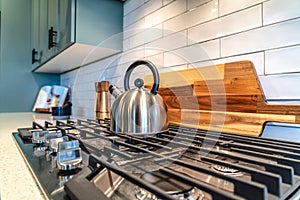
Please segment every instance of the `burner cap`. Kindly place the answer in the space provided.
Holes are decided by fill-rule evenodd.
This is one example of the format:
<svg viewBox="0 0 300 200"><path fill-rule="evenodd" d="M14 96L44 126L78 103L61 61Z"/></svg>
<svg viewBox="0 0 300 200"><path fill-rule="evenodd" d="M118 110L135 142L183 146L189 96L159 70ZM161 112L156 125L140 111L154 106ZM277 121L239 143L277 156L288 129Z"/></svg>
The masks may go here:
<svg viewBox="0 0 300 200"><path fill-rule="evenodd" d="M164 175L158 171L153 171L155 172L150 172L146 173L141 176L142 180L146 181L167 192L171 195L186 193L192 190L193 188L192 186L185 184L172 178L168 176Z"/></svg>

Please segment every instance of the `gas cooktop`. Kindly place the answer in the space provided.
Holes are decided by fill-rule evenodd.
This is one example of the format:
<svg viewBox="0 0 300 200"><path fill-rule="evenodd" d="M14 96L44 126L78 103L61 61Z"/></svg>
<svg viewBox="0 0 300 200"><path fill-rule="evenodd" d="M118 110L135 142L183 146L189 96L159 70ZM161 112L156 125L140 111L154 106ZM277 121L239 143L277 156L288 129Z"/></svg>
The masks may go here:
<svg viewBox="0 0 300 200"><path fill-rule="evenodd" d="M170 125L168 131L155 134L148 137L136 137L124 134L119 134L109 131L110 120L77 119L79 120L55 121L47 121L43 124L33 123L32 127L20 128L13 135L20 151L45 195L48 199L187 199L191 200L196 199L287 199L300 197L300 143L225 133L221 133L180 126Z"/></svg>

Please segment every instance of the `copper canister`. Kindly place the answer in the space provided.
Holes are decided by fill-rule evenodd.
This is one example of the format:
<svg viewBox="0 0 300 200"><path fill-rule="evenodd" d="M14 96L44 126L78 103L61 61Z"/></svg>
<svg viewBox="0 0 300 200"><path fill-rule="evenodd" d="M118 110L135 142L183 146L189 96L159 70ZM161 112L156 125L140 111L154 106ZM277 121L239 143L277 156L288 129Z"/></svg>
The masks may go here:
<svg viewBox="0 0 300 200"><path fill-rule="evenodd" d="M109 83L108 81L102 81L100 82L96 82L95 85L96 92L95 101L95 117L96 119L100 119L109 118L110 116L110 105L108 97L108 93Z"/></svg>

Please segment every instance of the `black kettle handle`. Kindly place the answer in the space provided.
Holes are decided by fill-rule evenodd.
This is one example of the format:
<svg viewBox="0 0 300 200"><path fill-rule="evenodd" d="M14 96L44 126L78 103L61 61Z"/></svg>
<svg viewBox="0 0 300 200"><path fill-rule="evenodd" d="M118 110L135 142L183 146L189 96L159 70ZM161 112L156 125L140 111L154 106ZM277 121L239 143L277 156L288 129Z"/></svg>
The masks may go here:
<svg viewBox="0 0 300 200"><path fill-rule="evenodd" d="M152 73L154 78L154 82L151 91L151 93L155 95L157 94L159 87L159 81L160 83L158 71L154 64L151 62L147 60L138 60L136 61L130 65L126 72L124 79L124 86L126 91L130 90L129 83L129 78L132 72L137 66L141 65L145 65L150 69Z"/></svg>

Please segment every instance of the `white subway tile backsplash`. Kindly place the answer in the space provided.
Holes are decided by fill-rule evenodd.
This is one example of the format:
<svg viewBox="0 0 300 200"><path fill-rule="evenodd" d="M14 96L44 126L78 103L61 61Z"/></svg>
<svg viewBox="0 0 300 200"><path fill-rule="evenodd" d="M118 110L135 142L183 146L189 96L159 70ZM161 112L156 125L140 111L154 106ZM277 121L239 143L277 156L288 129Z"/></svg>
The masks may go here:
<svg viewBox="0 0 300 200"><path fill-rule="evenodd" d="M114 78L110 80L110 83L115 85L119 87L123 92L124 90L124 77L117 77L119 78Z"/></svg>
<svg viewBox="0 0 300 200"><path fill-rule="evenodd" d="M289 100L296 99L300 99L300 87L298 87L300 80L300 73L297 73L293 74L284 74L278 75L260 76L259 78L261 82L266 98L266 99L273 100L286 100L291 99Z"/></svg>
<svg viewBox="0 0 300 200"><path fill-rule="evenodd" d="M274 104L289 105L296 105L298 104L299 106L300 102L299 100L283 100L279 99L281 100L268 100L269 105L270 104Z"/></svg>
<svg viewBox="0 0 300 200"><path fill-rule="evenodd" d="M158 54L164 53L164 51L155 47L147 46L145 46L145 57L150 57L155 55Z"/></svg>
<svg viewBox="0 0 300 200"><path fill-rule="evenodd" d="M173 66L191 63L207 60L209 60L220 57L219 56L219 39L207 42L201 44L197 44L185 47L172 51L165 53L164 59L165 59L164 65L167 66Z"/></svg>
<svg viewBox="0 0 300 200"><path fill-rule="evenodd" d="M143 18L139 20L132 24L128 26L123 29L123 35L124 39L126 39L136 34L143 32L145 28L145 19Z"/></svg>
<svg viewBox="0 0 300 200"><path fill-rule="evenodd" d="M145 16L146 16L155 11L161 8L163 4L163 2L162 4L163 0L150 0L152 1L147 1L149 2L145 3L144 8L145 6L145 13L144 11Z"/></svg>
<svg viewBox="0 0 300 200"><path fill-rule="evenodd" d="M73 70L75 71L71 71L67 73L61 74L60 79L61 77L61 81L65 82L69 81L73 81L75 78L77 74L78 70Z"/></svg>
<svg viewBox="0 0 300 200"><path fill-rule="evenodd" d="M164 23L164 35L169 34L167 33L177 32L191 27L204 22L218 17L218 7L217 0L214 0L204 5L198 7L183 14L173 18L169 20Z"/></svg>
<svg viewBox="0 0 300 200"><path fill-rule="evenodd" d="M298 0L270 0L272 1L268 1L263 4L263 24L265 25L282 21L293 18L299 17L300 15L300 1Z"/></svg>
<svg viewBox="0 0 300 200"><path fill-rule="evenodd" d="M200 45L204 52L206 53L208 60L212 60L220 57L219 44L220 44L219 39L215 39L217 40L212 40L207 42L203 42L203 43L197 45ZM205 60L205 57L204 58Z"/></svg>
<svg viewBox="0 0 300 200"><path fill-rule="evenodd" d="M102 71L100 70L105 69L105 67L112 64L115 59L116 59L117 55L113 56L112 56L108 58L101 60L97 62L92 63L87 66L79 68L78 71L78 75L83 74L88 74L93 73L98 71Z"/></svg>
<svg viewBox="0 0 300 200"><path fill-rule="evenodd" d="M97 62L93 63L84 67L80 67L78 70L78 75L83 74L88 74L92 72L94 72L100 69L97 68L97 63L95 63Z"/></svg>
<svg viewBox="0 0 300 200"><path fill-rule="evenodd" d="M264 75L264 54L263 52L259 52L259 53L248 54L240 56L235 56L224 58L208 60L209 61L202 61L194 63L189 64L189 66L196 67L202 67L209 66L226 63L233 62L237 61L248 60L252 62L255 68L257 76L258 75Z"/></svg>
<svg viewBox="0 0 300 200"><path fill-rule="evenodd" d="M216 61L214 60L205 60L207 61L202 61L193 63L189 63L188 66L188 68L197 68L202 67L213 66L219 63L214 62Z"/></svg>
<svg viewBox="0 0 300 200"><path fill-rule="evenodd" d="M187 65L180 65L178 66L173 67L169 67L159 68L158 70L159 74L164 73L171 72L175 72L180 70L184 70L187 69ZM170 80L162 79L160 81L160 85L168 85L170 84ZM177 77L176 75L176 79L175 82L179 82L178 81L182 82L184 78L185 77L182 77L179 73ZM149 74L150 73L146 74L149 75ZM173 81L172 85L174 83Z"/></svg>
<svg viewBox="0 0 300 200"><path fill-rule="evenodd" d="M148 49L157 49L163 51L168 51L182 47L187 45L187 31L183 31L181 32L180 32L161 38L150 43L145 45L145 48Z"/></svg>
<svg viewBox="0 0 300 200"><path fill-rule="evenodd" d="M187 69L187 65L180 65L178 66L172 67L168 67L158 68L158 70L159 74L164 73L171 72L175 72L180 70L184 70ZM160 86L164 85L168 85L170 84L170 80L162 79L160 81ZM172 84L179 81L182 82L184 78L185 77L182 77L179 73L177 77L176 75L176 79ZM149 72L146 74L144 75L147 75L152 74Z"/></svg>
<svg viewBox="0 0 300 200"><path fill-rule="evenodd" d="M146 16L145 17L145 27L147 28L152 27L163 22L180 14L186 11L186 0L177 0L165 6L150 14Z"/></svg>
<svg viewBox="0 0 300 200"><path fill-rule="evenodd" d="M144 13L143 11L145 10L141 9L143 6L131 12L125 16L124 15L123 22L123 27L125 28L129 26L131 24L143 18L144 17Z"/></svg>
<svg viewBox="0 0 300 200"><path fill-rule="evenodd" d="M131 88L136 88L135 84L134 86L134 81L139 78L140 79L144 80L146 73L147 73L151 74L151 70L144 65L141 65L134 69L135 70L131 73L130 77L129 82Z"/></svg>
<svg viewBox="0 0 300 200"><path fill-rule="evenodd" d="M115 73L114 75L114 70L112 70L118 68L116 67L107 66L105 69L97 74L98 73L93 74L92 73L90 77L92 81L93 79L94 81L93 77L96 77L97 82L103 81L107 81L108 80L112 78L110 77L114 77Z"/></svg>
<svg viewBox="0 0 300 200"><path fill-rule="evenodd" d="M238 61L247 60L251 61L253 64L255 68L257 75L263 75L264 73L264 54L263 52L259 52L261 53L248 54L240 56L236 56L224 58L207 60L189 64L189 68L191 67L195 68L196 67L200 67L211 66L221 64Z"/></svg>
<svg viewBox="0 0 300 200"><path fill-rule="evenodd" d="M126 38L128 39L124 39L123 42L123 49L121 50L126 51L130 49L130 39Z"/></svg>
<svg viewBox="0 0 300 200"><path fill-rule="evenodd" d="M75 79L65 79L61 80L60 84L63 86L67 87L71 89L71 92L73 90L74 80Z"/></svg>
<svg viewBox="0 0 300 200"><path fill-rule="evenodd" d="M145 44L144 37L144 31L140 33L133 36L128 39L129 41L129 48L127 49L130 49L138 47L144 44Z"/></svg>
<svg viewBox="0 0 300 200"><path fill-rule="evenodd" d="M187 65L188 64L183 64L185 65L180 65L172 67L168 67L160 68L158 69L159 73L171 72L172 71L184 70L188 68Z"/></svg>
<svg viewBox="0 0 300 200"><path fill-rule="evenodd" d="M265 53L265 73L268 74L273 74L291 72L300 72L300 45L296 46L285 48L278 49L267 51Z"/></svg>
<svg viewBox="0 0 300 200"><path fill-rule="evenodd" d="M114 59L110 59L110 62L105 63L107 64L102 63L102 67L103 65L102 69L105 69L111 67L111 68L114 67L118 67L120 64L121 58L123 54L124 53L120 53L114 57L112 58Z"/></svg>
<svg viewBox="0 0 300 200"><path fill-rule="evenodd" d="M160 38L163 36L163 25L161 24L159 24L155 26L154 27L145 29L144 34L144 38L145 44L151 42Z"/></svg>
<svg viewBox="0 0 300 200"><path fill-rule="evenodd" d="M148 28L144 30L144 31L129 38L130 45L130 49L133 48L143 45L150 42L158 39L162 37L163 33L162 28L162 24L160 24L152 28Z"/></svg>
<svg viewBox="0 0 300 200"><path fill-rule="evenodd" d="M127 0L124 4L124 16L131 12L139 7L144 4L144 1L142 0Z"/></svg>
<svg viewBox="0 0 300 200"><path fill-rule="evenodd" d="M94 82L101 81L103 78L103 71L96 71L98 72L87 74L86 76L87 82Z"/></svg>
<svg viewBox="0 0 300 200"><path fill-rule="evenodd" d="M164 66L164 57L163 53L158 54L147 57L144 58L148 60L150 61L158 68L163 68Z"/></svg>
<svg viewBox="0 0 300 200"><path fill-rule="evenodd" d="M299 38L300 32L300 19L295 19L297 20L293 20L268 26L261 28L238 34L226 37L221 39L221 56L228 56L260 51L283 47L287 46L292 45L300 44L300 36Z"/></svg>
<svg viewBox="0 0 300 200"><path fill-rule="evenodd" d="M220 16L221 16L237 11L244 9L249 7L263 2L264 2L269 0L219 0L219 6L220 12L219 10Z"/></svg>
<svg viewBox="0 0 300 200"><path fill-rule="evenodd" d="M119 65L125 64L126 63L135 61L135 60L144 58L145 53L145 49L144 46L140 46L140 47L135 48L122 53L118 55L117 62L118 60Z"/></svg>
<svg viewBox="0 0 300 200"><path fill-rule="evenodd" d="M125 27L126 27L135 22L143 18L147 15L151 13L160 8L161 8L162 4L162 0L152 0L150 1L145 1L144 4L139 7L133 11L128 14L129 15L124 16L123 25ZM137 1L141 1L143 0L139 0ZM134 0L136 1L138 0Z"/></svg>
<svg viewBox="0 0 300 200"><path fill-rule="evenodd" d="M88 101L82 100L80 98L78 99L74 99L74 105L72 111L72 115L77 116L75 117L88 118L93 118L94 116L94 102L92 100Z"/></svg>
<svg viewBox="0 0 300 200"><path fill-rule="evenodd" d="M176 0L163 0L163 5L166 5Z"/></svg>
<svg viewBox="0 0 300 200"><path fill-rule="evenodd" d="M196 7L204 4L210 1L213 1L211 0L187 0L188 8L188 10L190 10Z"/></svg>
<svg viewBox="0 0 300 200"><path fill-rule="evenodd" d="M169 52L165 52L164 55L164 66L166 67L170 67L174 66L187 64L187 62L184 56L179 54L181 53L180 52L178 53L175 51L171 51Z"/></svg>
<svg viewBox="0 0 300 200"><path fill-rule="evenodd" d="M216 38L223 37L227 35L236 33L258 27L262 25L261 21L261 5L260 5L235 13L231 15L225 16L209 22L201 24L198 26L188 29L189 44L191 44Z"/></svg>
<svg viewBox="0 0 300 200"><path fill-rule="evenodd" d="M109 68L108 68L103 72L103 76L105 76L108 81L109 79L123 76L124 72L124 70L120 65L119 67Z"/></svg>

